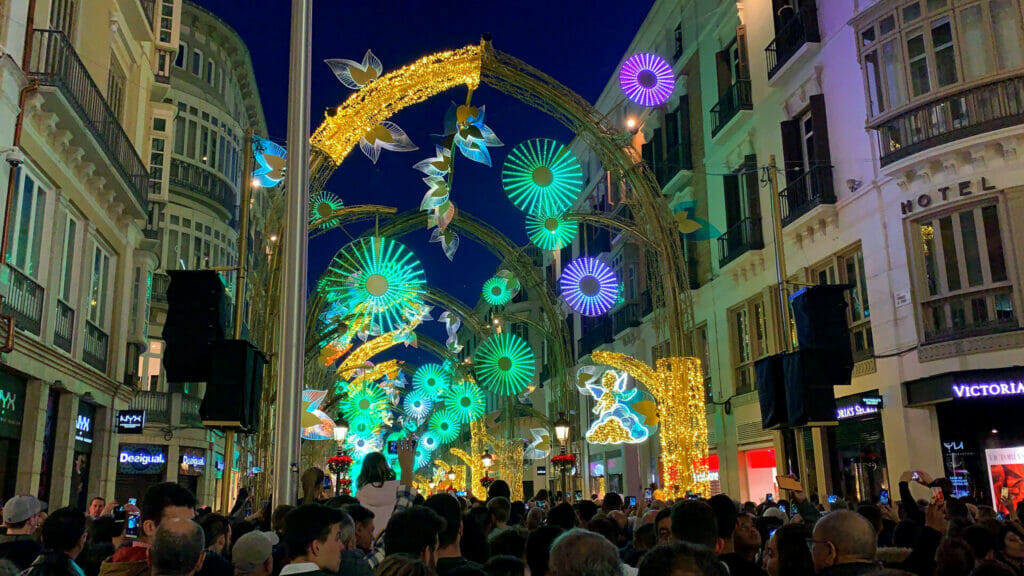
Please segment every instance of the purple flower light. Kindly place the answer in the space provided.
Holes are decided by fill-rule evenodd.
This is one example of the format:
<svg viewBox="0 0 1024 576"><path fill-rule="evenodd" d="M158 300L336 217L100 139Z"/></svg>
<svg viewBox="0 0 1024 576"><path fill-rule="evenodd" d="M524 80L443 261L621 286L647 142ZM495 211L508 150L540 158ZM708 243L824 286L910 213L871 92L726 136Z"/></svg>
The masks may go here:
<svg viewBox="0 0 1024 576"><path fill-rule="evenodd" d="M562 296L566 302L574 311L587 316L597 316L608 312L615 304L617 293L617 280L611 268L597 259L586 257L580 257L570 263L563 271L560 282Z"/></svg>
<svg viewBox="0 0 1024 576"><path fill-rule="evenodd" d="M672 94L674 87L674 76L670 65L662 58L656 55L647 53L638 53L626 60L621 67L619 77L620 86L629 99L645 107L654 107L665 103Z"/></svg>

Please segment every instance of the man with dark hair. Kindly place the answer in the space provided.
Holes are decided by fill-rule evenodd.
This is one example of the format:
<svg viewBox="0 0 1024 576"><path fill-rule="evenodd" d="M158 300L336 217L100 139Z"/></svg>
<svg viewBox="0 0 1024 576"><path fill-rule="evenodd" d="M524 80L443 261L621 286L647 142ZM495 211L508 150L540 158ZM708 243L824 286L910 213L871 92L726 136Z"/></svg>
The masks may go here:
<svg viewBox="0 0 1024 576"><path fill-rule="evenodd" d="M69 508L63 508L54 512L43 522L41 530L44 552L34 560L23 576L80 576L82 569L74 562L83 549L87 540L86 517L83 512Z"/></svg>
<svg viewBox="0 0 1024 576"><path fill-rule="evenodd" d="M602 504L602 511L607 514L613 511L621 510L624 503L622 496L614 492L610 492L605 494Z"/></svg>
<svg viewBox="0 0 1024 576"><path fill-rule="evenodd" d="M88 509L88 516L93 519L99 518L103 513L106 503L105 499L101 496L96 495L91 499Z"/></svg>
<svg viewBox="0 0 1024 576"><path fill-rule="evenodd" d="M406 554L420 559L432 568L436 568L437 553L440 535L445 529L445 520L430 508L423 506L413 506L394 515L390 518L384 534L384 546L386 557L395 554Z"/></svg>
<svg viewBox="0 0 1024 576"><path fill-rule="evenodd" d="M146 549L152 565L152 576L192 576L201 568L204 558L204 538L202 528L191 519L175 518L168 518L156 529L152 537L152 546Z"/></svg>
<svg viewBox="0 0 1024 576"><path fill-rule="evenodd" d="M715 512L706 502L694 500L683 500L674 506L671 513L671 526L672 536L677 540L705 546L713 551L716 555L721 553L724 546L724 540L720 537Z"/></svg>
<svg viewBox="0 0 1024 576"><path fill-rule="evenodd" d="M658 545L671 543L673 539L671 518L673 509L669 506L658 511L655 520L656 534Z"/></svg>
<svg viewBox="0 0 1024 576"><path fill-rule="evenodd" d="M166 482L151 486L144 495L140 509L128 507L127 513L137 511L141 513L141 525L138 538L133 540L130 546L124 546L117 550L111 558L102 563L99 576L141 576L150 572L150 565L148 559L148 552L159 526L165 521L175 518L192 521L195 516L196 498L188 489L176 483Z"/></svg>
<svg viewBox="0 0 1024 576"><path fill-rule="evenodd" d="M228 518L219 514L208 514L199 521L200 525L203 529L206 546L206 554L202 568L198 571L198 576L231 576L234 572L233 568L227 557L230 547L232 529Z"/></svg>
<svg viewBox="0 0 1024 576"><path fill-rule="evenodd" d="M529 534L526 545L526 562L530 570L531 576L547 576L549 570L550 552L553 543L564 531L561 527L548 525L541 527Z"/></svg>
<svg viewBox="0 0 1024 576"><path fill-rule="evenodd" d="M342 510L346 512L351 518L354 524L355 538L355 546L367 554L373 551L374 547L375 529L375 515L371 510L357 503L352 504L348 504L342 507Z"/></svg>
<svg viewBox="0 0 1024 576"><path fill-rule="evenodd" d="M317 504L310 504L297 507L289 513L285 520L284 543L291 562L282 568L281 576L287 576L291 574L308 574L312 576L327 576L338 572L342 553L345 548L340 527L344 519L343 512Z"/></svg>
<svg viewBox="0 0 1024 576"><path fill-rule="evenodd" d="M590 500L582 500L576 503L576 510L581 520L585 523L589 523L596 516L600 509L594 501Z"/></svg>
<svg viewBox="0 0 1024 576"><path fill-rule="evenodd" d="M7 559L16 566L19 571L26 570L43 549L35 535L36 531L42 523L41 513L46 509L46 504L42 502L33 496L25 495L11 497L3 506L3 520L7 530L6 534L0 535L0 559Z"/></svg>
<svg viewBox="0 0 1024 576"><path fill-rule="evenodd" d="M505 528L508 524L511 511L511 505L509 499L505 497L498 496L488 500L486 506L490 514L490 520L487 532L489 535L497 531Z"/></svg>
<svg viewBox="0 0 1024 576"><path fill-rule="evenodd" d="M498 497L503 497L511 501L511 491L509 485L504 480L498 479L499 480L494 480L488 488L488 493L487 500L489 501Z"/></svg>
<svg viewBox="0 0 1024 576"><path fill-rule="evenodd" d="M647 552L638 565L638 576L688 575L717 576L730 576L726 569L706 547L685 542L673 542L666 545L660 545Z"/></svg>
<svg viewBox="0 0 1024 576"><path fill-rule="evenodd" d="M460 575L481 575L485 574L481 565L464 558L461 553L461 540L463 532L462 516L460 503L453 495L442 493L427 498L424 505L433 511L445 521L445 529L439 534L437 552L436 569L438 576L452 576L457 570Z"/></svg>
<svg viewBox="0 0 1024 576"><path fill-rule="evenodd" d="M574 509L567 503L563 502L552 508L547 518L547 524L561 527L564 530L569 530L578 527L579 519Z"/></svg>
<svg viewBox="0 0 1024 576"><path fill-rule="evenodd" d="M718 557L729 569L729 573L733 576L765 576L765 572L756 561L757 555L761 548L761 534L757 527L754 515L744 512L737 516L735 527L730 539L732 552L722 554Z"/></svg>

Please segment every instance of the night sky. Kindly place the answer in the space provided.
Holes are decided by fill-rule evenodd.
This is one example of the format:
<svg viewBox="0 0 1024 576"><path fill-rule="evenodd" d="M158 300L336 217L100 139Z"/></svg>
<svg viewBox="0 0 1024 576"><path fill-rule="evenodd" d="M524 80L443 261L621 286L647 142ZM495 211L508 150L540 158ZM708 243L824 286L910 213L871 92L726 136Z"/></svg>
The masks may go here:
<svg viewBox="0 0 1024 576"><path fill-rule="evenodd" d="M342 102L352 92L338 81L323 60L344 57L359 62L369 47L383 63L384 74L432 52L479 42L482 33L492 34L494 48L510 54L546 72L593 103L615 71L654 0L600 1L565 0L476 2L454 1L365 1L318 0L314 2L312 71L311 132L322 121L324 110ZM549 116L483 85L473 96L474 106L486 105L486 122L506 146L492 149L492 168L456 155L456 179L450 198L458 208L490 222L519 244L527 243L523 214L510 203L500 184L500 170L505 156L519 141L544 136L567 144L573 135ZM330 179L327 189L339 195L347 205L374 203L395 206L400 212L418 207L426 188L413 164L435 153L432 135L441 132L444 114L452 100L462 104L467 92L461 87L403 111L390 119L403 128L420 150L401 153L383 150L376 166L356 148ZM199 4L221 17L241 35L251 53L270 138L283 144L286 140L290 2L285 0L198 0ZM498 262L486 249L464 239L452 263L447 260L439 244L429 244L430 232L424 229L400 238L422 261L429 283L442 288L472 307L478 301L481 284L495 272ZM344 231L335 230L312 241L309 250L309 283L311 288L338 249L350 240ZM427 332L443 341L441 325L433 322ZM354 237L363 230L353 227L347 231Z"/></svg>

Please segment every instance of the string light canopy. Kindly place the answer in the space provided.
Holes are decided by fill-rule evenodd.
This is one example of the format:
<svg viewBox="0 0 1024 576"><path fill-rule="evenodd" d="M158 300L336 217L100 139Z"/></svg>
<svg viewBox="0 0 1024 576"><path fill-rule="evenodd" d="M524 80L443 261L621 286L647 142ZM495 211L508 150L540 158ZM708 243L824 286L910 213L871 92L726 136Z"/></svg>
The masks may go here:
<svg viewBox="0 0 1024 576"><path fill-rule="evenodd" d="M460 422L448 411L435 411L430 418L428 425L429 431L434 434L439 443L446 444L456 440L461 430Z"/></svg>
<svg viewBox="0 0 1024 576"><path fill-rule="evenodd" d="M564 213L555 212L539 214L529 214L526 218L526 230L530 239L535 245L543 250L556 251L570 245L578 232L578 224L574 221L567 220Z"/></svg>
<svg viewBox="0 0 1024 576"><path fill-rule="evenodd" d="M519 209L527 213L558 213L570 208L582 190L583 174L581 166L570 150L557 141L549 139L531 139L518 144L506 157L502 171L502 184L509 198Z"/></svg>
<svg viewBox="0 0 1024 576"><path fill-rule="evenodd" d="M425 289L425 276L421 263L407 247L388 238L380 237L359 238L344 247L336 254L327 271L325 286L327 294L340 293L340 300L355 317L350 321L354 324L376 326L384 333L403 327L422 305Z"/></svg>
<svg viewBox="0 0 1024 576"><path fill-rule="evenodd" d="M662 58L654 54L646 53L638 53L626 60L620 69L619 78L620 86L627 97L634 102L645 107L655 107L664 104L671 96L674 89L674 76L671 66Z"/></svg>
<svg viewBox="0 0 1024 576"><path fill-rule="evenodd" d="M510 302L513 297L513 293L509 288L507 280L503 278L495 276L487 280L482 287L482 298L489 304L493 306L504 305Z"/></svg>
<svg viewBox="0 0 1024 576"><path fill-rule="evenodd" d="M528 344L522 338L510 333L501 333L489 337L477 350L474 359L478 379L487 389L496 394L508 396L517 396L525 390L531 382L534 372L534 355Z"/></svg>
<svg viewBox="0 0 1024 576"><path fill-rule="evenodd" d="M485 401L484 394L480 387L472 383L463 381L452 386L444 396L446 409L453 417L461 423L466 424L483 417L485 409Z"/></svg>
<svg viewBox="0 0 1024 576"><path fill-rule="evenodd" d="M440 364L425 364L416 370L413 376L412 382L415 389L420 391L434 399L440 398L442 394L446 391L450 383L450 379L449 375Z"/></svg>
<svg viewBox="0 0 1024 576"><path fill-rule="evenodd" d="M608 312L615 304L618 291L617 280L611 268L597 259L588 257L580 257L570 263L563 271L560 282L562 296L570 307L575 311L586 316L597 316Z"/></svg>
<svg viewBox="0 0 1024 576"><path fill-rule="evenodd" d="M339 406L342 413L350 423L362 422L373 422L379 419L380 413L388 408L389 401L385 392L374 384L350 388L346 398L340 402Z"/></svg>
<svg viewBox="0 0 1024 576"><path fill-rule="evenodd" d="M414 390L407 394L403 400L403 408L406 415L410 418L417 420L422 420L428 416L433 406L433 399L431 395L421 390Z"/></svg>

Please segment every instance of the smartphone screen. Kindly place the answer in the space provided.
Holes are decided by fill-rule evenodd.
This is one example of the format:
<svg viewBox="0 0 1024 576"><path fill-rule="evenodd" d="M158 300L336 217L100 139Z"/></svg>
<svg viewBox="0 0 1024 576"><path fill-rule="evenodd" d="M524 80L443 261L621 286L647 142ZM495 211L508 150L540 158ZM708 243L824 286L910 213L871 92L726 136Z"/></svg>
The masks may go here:
<svg viewBox="0 0 1024 576"><path fill-rule="evenodd" d="M128 500L128 504L133 506L137 505L137 499L135 498L129 498Z"/></svg>
<svg viewBox="0 0 1024 576"><path fill-rule="evenodd" d="M141 524L141 513L135 512L128 515L126 522L125 536L129 538L138 538Z"/></svg>
<svg viewBox="0 0 1024 576"><path fill-rule="evenodd" d="M1008 498L1009 496L1009 492L1008 487L1005 486L1001 488L1001 490L1000 494L1002 499Z"/></svg>
<svg viewBox="0 0 1024 576"><path fill-rule="evenodd" d="M773 493L767 493L765 498L767 502L773 502L774 500L774 498Z"/></svg>
<svg viewBox="0 0 1024 576"><path fill-rule="evenodd" d="M644 494L645 499L649 501L652 499L652 493L651 489L645 489Z"/></svg>
<svg viewBox="0 0 1024 576"><path fill-rule="evenodd" d="M578 490L574 492L574 498L577 500L582 500L583 498L583 494L581 490Z"/></svg>
<svg viewBox="0 0 1024 576"><path fill-rule="evenodd" d="M325 476L322 485L323 489L329 489L331 486L331 480L330 476Z"/></svg>
<svg viewBox="0 0 1024 576"><path fill-rule="evenodd" d="M833 494L829 494L827 498L828 503L836 503L837 501L837 496Z"/></svg>
<svg viewBox="0 0 1024 576"><path fill-rule="evenodd" d="M629 505L631 508L635 508L637 504L637 500L635 496L630 496L629 499Z"/></svg>
<svg viewBox="0 0 1024 576"><path fill-rule="evenodd" d="M889 491L887 490L882 490L880 494L880 503L883 505L888 505L889 503Z"/></svg>
<svg viewBox="0 0 1024 576"><path fill-rule="evenodd" d="M787 512L787 508L784 504L780 504L779 507L780 510L785 513Z"/></svg>
<svg viewBox="0 0 1024 576"><path fill-rule="evenodd" d="M537 503L538 507L543 508L546 506L545 501L541 500L539 501L537 501Z"/></svg>
<svg viewBox="0 0 1024 576"><path fill-rule="evenodd" d="M397 446L398 442L396 441L389 441L388 444L387 448L388 450L388 454L394 455L398 453Z"/></svg>

